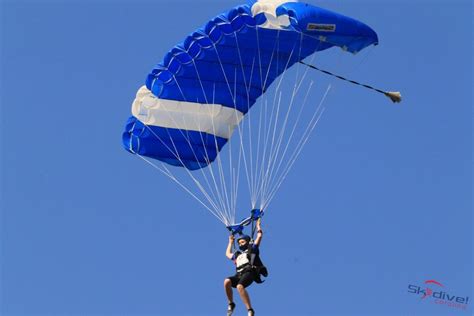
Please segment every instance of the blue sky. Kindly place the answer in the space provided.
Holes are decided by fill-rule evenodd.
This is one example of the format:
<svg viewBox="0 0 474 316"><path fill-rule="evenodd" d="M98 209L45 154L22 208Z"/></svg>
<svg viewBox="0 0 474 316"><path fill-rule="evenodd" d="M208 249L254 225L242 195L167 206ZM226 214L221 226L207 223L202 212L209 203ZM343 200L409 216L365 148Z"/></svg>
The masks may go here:
<svg viewBox="0 0 474 316"><path fill-rule="evenodd" d="M0 157L1 161L1 289L0 314L9 315L221 315L227 304L222 287L223 278L234 271L224 254L228 234L222 224L168 180L122 149L120 138L135 93L149 71L170 48L210 18L241 1L1 1ZM362 20L377 31L381 44L358 57L329 51L321 55L319 66L380 87L403 91L404 102L396 106L375 93L312 73L314 81L330 80L333 88L326 102L327 109L315 132L264 219L265 236L261 254L272 276L262 285L249 288L258 315L466 315L472 313L472 300L467 312L438 304L407 292L409 284L421 285L432 278L444 284L444 292L472 299L472 85L472 1L313 1L309 2ZM245 313L238 299L237 316Z"/></svg>

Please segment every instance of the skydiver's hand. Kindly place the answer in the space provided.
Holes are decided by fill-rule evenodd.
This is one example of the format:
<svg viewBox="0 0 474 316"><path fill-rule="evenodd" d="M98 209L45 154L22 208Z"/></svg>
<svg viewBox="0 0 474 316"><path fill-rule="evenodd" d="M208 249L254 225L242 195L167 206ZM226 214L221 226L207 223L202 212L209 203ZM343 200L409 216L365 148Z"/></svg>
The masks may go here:
<svg viewBox="0 0 474 316"><path fill-rule="evenodd" d="M261 219L260 217L257 221L256 226L257 230L261 230Z"/></svg>
<svg viewBox="0 0 474 316"><path fill-rule="evenodd" d="M233 243L235 239L235 236L231 234L230 236L229 234L229 243Z"/></svg>

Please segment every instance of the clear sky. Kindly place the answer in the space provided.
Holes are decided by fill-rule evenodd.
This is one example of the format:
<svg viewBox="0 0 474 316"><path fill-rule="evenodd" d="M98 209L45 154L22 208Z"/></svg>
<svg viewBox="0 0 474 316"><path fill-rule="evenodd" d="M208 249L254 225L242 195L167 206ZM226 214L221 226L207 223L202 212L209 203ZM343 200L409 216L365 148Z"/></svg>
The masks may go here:
<svg viewBox="0 0 474 316"><path fill-rule="evenodd" d="M227 229L189 196L142 161L122 149L121 135L134 95L149 70L174 45L213 16L242 2L236 1L214 1L1 0L0 158L1 162L0 204L1 216L1 315L222 315L227 307L222 285L224 277L233 273L233 264L224 257ZM315 132L264 218L263 260L269 266L270 276L263 285L253 285L249 290L258 315L467 315L473 313L472 222L472 136L473 101L472 0L380 1L307 1L364 21L378 32L380 45L359 56L324 53L319 66L383 88L403 91L404 102L395 106L384 97L313 72L309 75L317 82L330 79L333 87L326 102L327 108ZM467 311L437 304L433 298L425 300L407 291L410 284L424 287L424 281L433 279L442 283L447 294L471 298ZM238 298L236 315L245 315L243 306Z"/></svg>

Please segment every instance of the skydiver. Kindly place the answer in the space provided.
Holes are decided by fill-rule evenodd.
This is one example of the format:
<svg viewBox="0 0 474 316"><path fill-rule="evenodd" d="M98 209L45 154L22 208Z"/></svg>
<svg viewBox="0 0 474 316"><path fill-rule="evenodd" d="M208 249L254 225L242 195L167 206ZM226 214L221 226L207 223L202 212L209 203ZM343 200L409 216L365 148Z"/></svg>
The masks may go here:
<svg viewBox="0 0 474 316"><path fill-rule="evenodd" d="M229 242L226 251L226 257L231 260L233 260L236 267L236 274L225 279L224 284L225 291L228 301L227 316L229 316L233 313L235 306L233 299L233 292L232 287L237 289L240 296L248 311L248 316L254 316L255 313L252 307L248 293L245 288L254 282L259 283L264 282L260 279L260 275L267 276L267 271L262 262L259 256L259 246L262 239L263 233L259 219L256 226L257 230L257 237L251 245L251 237L246 235L240 236L237 240L240 249L232 254L232 247L235 239L234 235L229 235Z"/></svg>

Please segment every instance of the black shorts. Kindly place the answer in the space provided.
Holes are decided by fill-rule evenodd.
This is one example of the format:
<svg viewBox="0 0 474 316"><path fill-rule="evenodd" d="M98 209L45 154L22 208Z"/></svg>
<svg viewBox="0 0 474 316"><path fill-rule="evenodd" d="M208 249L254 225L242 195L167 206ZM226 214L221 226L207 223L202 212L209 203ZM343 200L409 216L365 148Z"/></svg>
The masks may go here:
<svg viewBox="0 0 474 316"><path fill-rule="evenodd" d="M257 277L257 272L253 269L243 273L237 273L236 275L228 277L228 278L231 282L232 287L236 288L238 284L241 284L245 288L247 287L255 281Z"/></svg>

